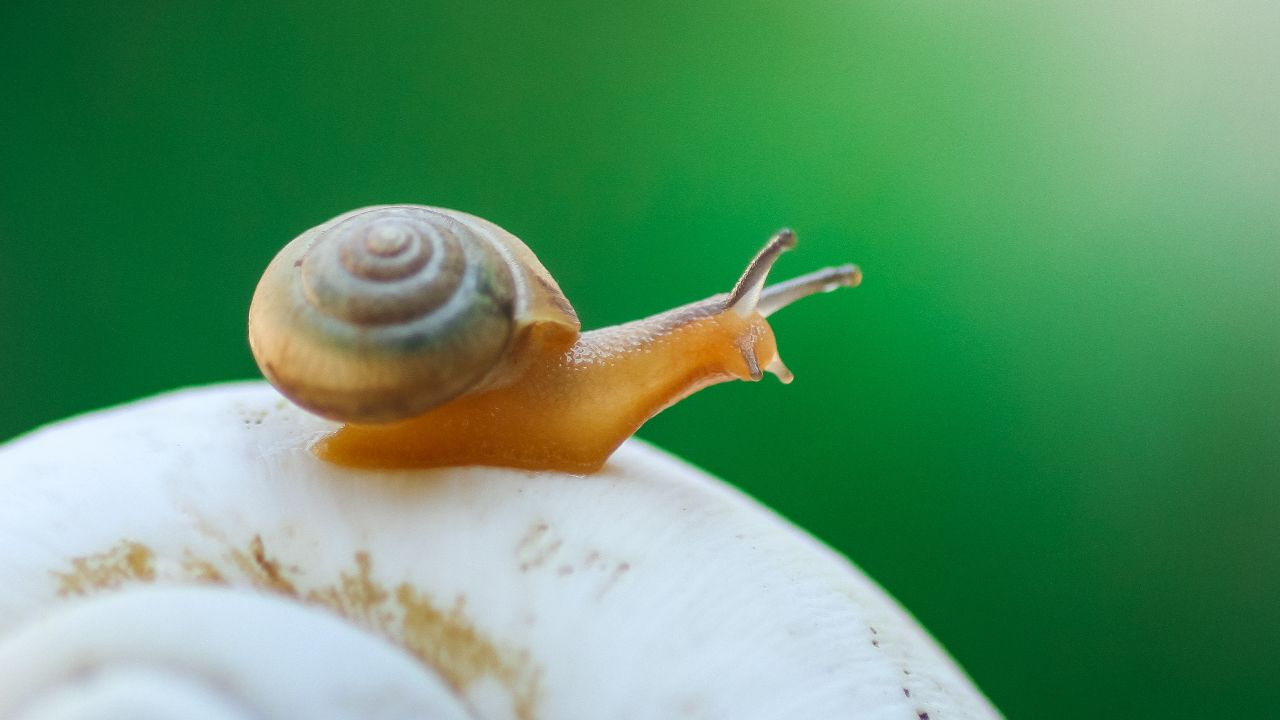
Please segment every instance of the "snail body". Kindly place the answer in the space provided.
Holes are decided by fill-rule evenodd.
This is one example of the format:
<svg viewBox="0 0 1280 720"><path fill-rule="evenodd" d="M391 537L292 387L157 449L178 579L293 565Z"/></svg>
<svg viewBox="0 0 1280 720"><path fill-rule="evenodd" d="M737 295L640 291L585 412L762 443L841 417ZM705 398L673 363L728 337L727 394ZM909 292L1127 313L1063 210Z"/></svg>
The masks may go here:
<svg viewBox="0 0 1280 720"><path fill-rule="evenodd" d="M576 313L546 269L519 239L490 222L453 210L403 204L350 211L301 235L282 250L260 281L250 312L250 345L266 377L299 406L347 424L314 447L319 456L342 465L373 467L428 467L472 464L584 472L596 472L616 448L651 416L704 386L734 379L759 380L767 370L788 383L792 376L780 360L767 315L801 297L860 282L860 271L853 265L829 268L766 288L763 284L775 259L795 243L791 231L779 231L754 258L732 291L626 324L582 333Z"/></svg>

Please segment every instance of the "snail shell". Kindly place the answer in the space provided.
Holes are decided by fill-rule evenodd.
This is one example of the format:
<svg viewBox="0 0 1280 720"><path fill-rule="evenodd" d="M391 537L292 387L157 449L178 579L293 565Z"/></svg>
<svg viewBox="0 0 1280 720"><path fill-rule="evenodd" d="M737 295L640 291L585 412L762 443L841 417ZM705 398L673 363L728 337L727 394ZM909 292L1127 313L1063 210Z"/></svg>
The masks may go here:
<svg viewBox="0 0 1280 720"><path fill-rule="evenodd" d="M414 205L366 207L343 214L300 235L277 254L257 287L250 311L249 341L263 373L292 401L322 416L349 422L389 422L412 417L474 389L501 386L519 366L511 351L532 327L543 324L557 327L559 337L576 338L579 327L577 315L549 273L519 239L492 223L462 212Z"/></svg>

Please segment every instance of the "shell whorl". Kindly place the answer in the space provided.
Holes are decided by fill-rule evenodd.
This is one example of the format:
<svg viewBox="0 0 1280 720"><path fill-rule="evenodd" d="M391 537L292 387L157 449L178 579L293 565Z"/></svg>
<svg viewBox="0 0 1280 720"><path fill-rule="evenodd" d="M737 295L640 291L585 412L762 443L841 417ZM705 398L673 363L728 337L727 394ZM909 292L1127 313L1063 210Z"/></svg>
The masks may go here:
<svg viewBox="0 0 1280 720"><path fill-rule="evenodd" d="M350 218L323 232L301 261L299 287L307 303L326 316L357 327L404 325L411 334L415 331L414 322L429 318L456 295L466 278L467 262L466 251L457 234L459 227L440 216L426 216L421 212L383 209ZM508 269L497 263L494 282L488 283L489 294L509 306L512 285Z"/></svg>
<svg viewBox="0 0 1280 720"><path fill-rule="evenodd" d="M411 417L451 399L483 381L501 363L517 332L530 321L523 309L546 303L524 297L534 291L563 297L541 267L522 267L527 250L519 240L492 224L462 213L420 206L385 206L352 211L304 233L281 251L260 282L250 313L250 342L262 371L286 396L319 415L350 422L388 422Z"/></svg>
<svg viewBox="0 0 1280 720"><path fill-rule="evenodd" d="M344 343L358 344L372 333L380 333L379 342L389 342L409 352L454 336L454 326L475 322L477 313L511 319L515 292L511 268L493 246L494 240L440 213L420 208L395 207L376 209L352 215L321 231L301 259L297 280L298 301L317 312L316 322L325 332L343 336Z"/></svg>

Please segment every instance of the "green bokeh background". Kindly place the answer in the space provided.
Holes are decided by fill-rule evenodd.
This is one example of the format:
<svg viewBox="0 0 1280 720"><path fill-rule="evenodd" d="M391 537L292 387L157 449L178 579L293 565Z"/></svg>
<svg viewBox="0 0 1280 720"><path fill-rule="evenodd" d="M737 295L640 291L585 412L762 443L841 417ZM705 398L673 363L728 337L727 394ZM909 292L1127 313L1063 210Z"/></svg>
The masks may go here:
<svg viewBox="0 0 1280 720"><path fill-rule="evenodd" d="M780 263L779 277L853 259L866 270L863 288L802 302L773 322L795 384L718 385L654 419L640 435L737 484L853 558L925 622L1009 717L1280 717L1280 82L1280 4L1272 2L876 2L856 3L372 3L325 9L310 3L4 3L0 21L0 439L68 415L181 386L257 375L243 336L248 300L260 271L285 240L329 216L372 202L421 202L465 209L505 225L536 249L591 328L627 320L726 289L767 233L784 224L799 230L800 248Z"/></svg>

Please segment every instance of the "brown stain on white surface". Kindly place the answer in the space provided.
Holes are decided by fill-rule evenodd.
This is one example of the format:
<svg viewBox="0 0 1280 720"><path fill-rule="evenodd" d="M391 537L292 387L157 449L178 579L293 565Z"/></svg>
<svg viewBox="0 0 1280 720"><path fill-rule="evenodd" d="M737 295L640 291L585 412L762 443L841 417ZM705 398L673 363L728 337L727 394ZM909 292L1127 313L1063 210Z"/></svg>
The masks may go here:
<svg viewBox="0 0 1280 720"><path fill-rule="evenodd" d="M260 535L255 535L249 543L248 552L232 548L228 557L255 586L289 596L298 597L298 592L295 586L286 576L286 569L277 561L267 555L264 543Z"/></svg>
<svg viewBox="0 0 1280 720"><path fill-rule="evenodd" d="M190 550L186 550L182 556L181 565L185 576L195 581L216 584L227 584L227 579L220 569L214 564L206 560L199 558Z"/></svg>
<svg viewBox="0 0 1280 720"><path fill-rule="evenodd" d="M57 594L61 597L82 596L103 590L113 589L129 583L150 582L155 579L154 552L146 545L130 540L125 540L102 552L72 558L69 569L52 573L57 583Z"/></svg>
<svg viewBox="0 0 1280 720"><path fill-rule="evenodd" d="M541 672L533 667L527 651L509 651L498 646L483 634L465 617L465 599L459 597L449 611L443 611L406 583L396 588L395 597L403 612L403 626L406 648L442 674L452 687L461 691L481 678L492 677L508 689L513 696L515 717L525 720L534 719L539 692Z"/></svg>
<svg viewBox="0 0 1280 720"><path fill-rule="evenodd" d="M594 578L596 588L593 595L596 602L600 602L631 569L631 563L604 557L599 550L587 549L576 553L565 548L565 543L547 522L537 521L530 525L514 548L514 556L518 569L523 573L530 573L544 568L560 577L568 577L580 572Z"/></svg>
<svg viewBox="0 0 1280 720"><path fill-rule="evenodd" d="M354 554L352 567L340 573L336 583L303 589L303 570L286 565L270 554L261 536L255 535L244 548L231 547L223 558L200 557L188 549L170 572L157 572L156 552L142 543L125 539L105 551L72 558L67 569L52 572L59 597L86 596L130 585L157 582L208 583L237 587L250 587L288 597L325 609L398 645L441 676L465 700L465 693L479 681L493 679L509 693L514 715L520 720L536 719L542 673L526 650L503 646L482 631L467 617L465 596L457 596L447 609L408 582L390 588L374 580L372 556L362 551Z"/></svg>

